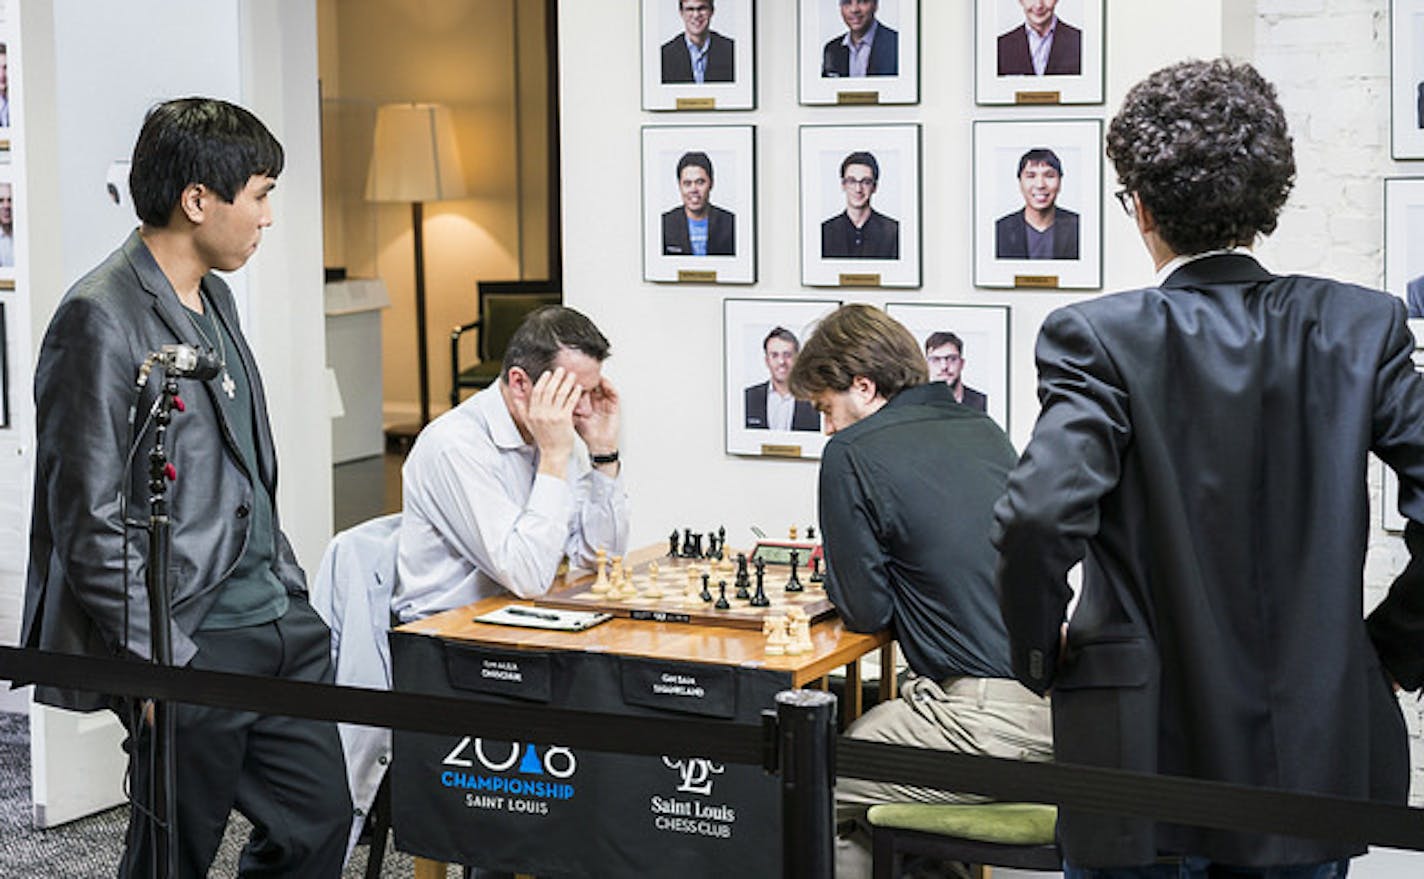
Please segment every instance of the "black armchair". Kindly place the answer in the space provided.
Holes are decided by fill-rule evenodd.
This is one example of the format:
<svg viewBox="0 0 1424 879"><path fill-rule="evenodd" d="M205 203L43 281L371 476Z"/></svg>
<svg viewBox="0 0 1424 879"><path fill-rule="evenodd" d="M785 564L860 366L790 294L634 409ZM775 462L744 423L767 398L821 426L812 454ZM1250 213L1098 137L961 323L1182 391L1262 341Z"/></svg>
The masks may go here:
<svg viewBox="0 0 1424 879"><path fill-rule="evenodd" d="M537 279L533 281L482 281L477 284L479 317L469 323L455 327L451 334L451 360L452 366L451 407L459 406L462 388L483 389L493 383L499 376L504 353L510 339L527 314L546 305L559 305L562 301L561 282ZM462 336L472 330L478 330L476 350L479 362L462 369L460 364L459 343Z"/></svg>

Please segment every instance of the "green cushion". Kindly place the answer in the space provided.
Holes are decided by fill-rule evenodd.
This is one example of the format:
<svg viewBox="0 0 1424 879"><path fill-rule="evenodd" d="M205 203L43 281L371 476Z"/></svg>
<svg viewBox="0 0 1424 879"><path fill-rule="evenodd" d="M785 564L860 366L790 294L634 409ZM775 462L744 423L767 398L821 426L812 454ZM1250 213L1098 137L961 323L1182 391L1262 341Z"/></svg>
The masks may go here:
<svg viewBox="0 0 1424 879"><path fill-rule="evenodd" d="M484 388L493 383L499 376L502 364L498 361L482 361L476 365L461 371L457 377L457 387L467 387Z"/></svg>
<svg viewBox="0 0 1424 879"><path fill-rule="evenodd" d="M947 804L893 803L870 806L867 817L872 826L912 830L979 841L1009 845L1047 845L1053 843L1058 808L1051 805L1014 803Z"/></svg>

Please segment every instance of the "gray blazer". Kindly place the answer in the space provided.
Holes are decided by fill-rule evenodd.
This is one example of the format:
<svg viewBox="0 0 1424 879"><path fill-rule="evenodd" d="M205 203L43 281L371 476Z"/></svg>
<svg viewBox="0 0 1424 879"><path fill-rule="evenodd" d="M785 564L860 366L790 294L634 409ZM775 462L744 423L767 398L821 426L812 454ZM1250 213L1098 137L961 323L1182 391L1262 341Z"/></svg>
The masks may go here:
<svg viewBox="0 0 1424 879"><path fill-rule="evenodd" d="M153 444L153 425L142 431L128 483L121 482L129 439L128 412L137 395L137 432L161 387L158 371L139 394L135 393L136 374L146 354L167 343L203 343L152 255L135 230L123 245L66 292L45 334L36 371L37 456L22 639L26 647L104 657L123 654L150 657L150 632L145 582L148 534L142 527L130 528L126 545L117 496L127 492L129 521L148 522L147 455ZM217 314L237 344L226 357L239 358L251 379L258 474L249 476L218 398L218 382L179 381L186 411L174 414L164 445L178 475L167 491L172 538L170 565L175 663L186 664L197 652L191 636L215 601L217 587L235 566L248 539L254 484L275 495L277 468L263 390L255 361L239 329L233 297L223 281L210 273L202 281ZM273 512L275 574L291 594L305 594L306 580ZM108 704L96 694L39 687L36 697L45 704L90 711ZM128 580L122 575L125 550L128 558Z"/></svg>
<svg viewBox="0 0 1424 879"><path fill-rule="evenodd" d="M1158 287L1107 296L1059 309L1046 319L1036 349L1042 412L997 511L1000 598L1018 678L1040 694L1052 686L1055 760L1403 804L1409 784L1409 756L1403 719L1385 672L1411 691L1424 683L1424 552L1424 386L1411 361L1414 345L1399 298L1320 278L1271 275L1246 255L1221 255L1189 262ZM1179 852L1241 866L1311 863L1360 854L1359 845L1158 824L1064 809L1058 831L1067 861L1085 867L1145 864L1160 853ZM1361 608L1369 510L1365 470L1369 451L1397 471L1412 561L1367 620ZM1063 575L1083 557L1083 592L1060 656L1060 628L1070 593Z"/></svg>

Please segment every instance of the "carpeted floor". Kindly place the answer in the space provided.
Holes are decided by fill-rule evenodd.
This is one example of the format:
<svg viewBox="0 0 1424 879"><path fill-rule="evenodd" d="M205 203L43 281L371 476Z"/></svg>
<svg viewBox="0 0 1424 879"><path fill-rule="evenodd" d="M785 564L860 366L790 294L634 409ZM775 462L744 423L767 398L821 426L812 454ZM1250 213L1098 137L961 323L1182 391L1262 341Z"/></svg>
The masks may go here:
<svg viewBox="0 0 1424 879"><path fill-rule="evenodd" d="M49 830L35 830L31 820L28 717L24 715L0 712L0 877L7 879L86 879L116 875L128 813L127 807L120 807ZM229 823L227 834L210 871L210 877L235 877L238 855L251 825L235 812ZM394 851L389 843L381 874L388 879L408 879L414 875L411 857ZM359 845L346 869L343 879L358 879L364 875L368 849Z"/></svg>

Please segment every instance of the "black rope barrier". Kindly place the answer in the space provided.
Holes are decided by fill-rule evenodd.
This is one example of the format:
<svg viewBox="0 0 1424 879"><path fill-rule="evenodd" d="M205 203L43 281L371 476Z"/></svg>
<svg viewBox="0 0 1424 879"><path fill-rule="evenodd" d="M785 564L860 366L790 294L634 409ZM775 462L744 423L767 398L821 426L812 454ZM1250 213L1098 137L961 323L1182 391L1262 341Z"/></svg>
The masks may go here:
<svg viewBox="0 0 1424 879"><path fill-rule="evenodd" d="M685 755L777 770L775 729L703 718L644 717L470 700L408 692L393 692L161 666L135 661L104 659L0 646L0 678L134 698L147 698L440 734L477 735L491 739L546 742L597 751L654 756ZM1067 808L1236 831L1326 839L1424 851L1424 809L1118 770L975 756L839 738L833 743L835 775L979 794L1000 801L1052 803Z"/></svg>

